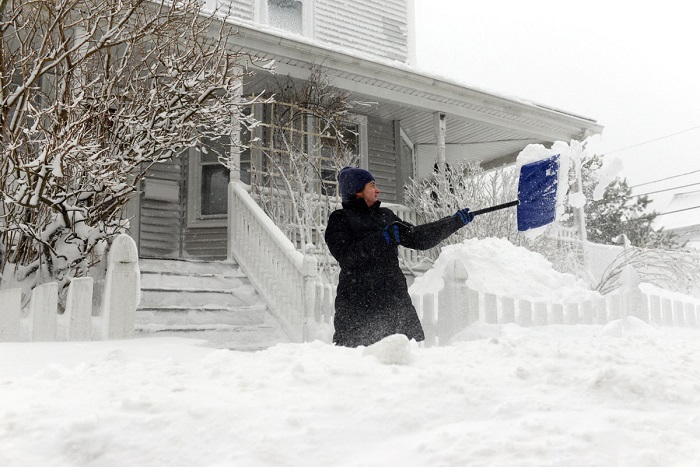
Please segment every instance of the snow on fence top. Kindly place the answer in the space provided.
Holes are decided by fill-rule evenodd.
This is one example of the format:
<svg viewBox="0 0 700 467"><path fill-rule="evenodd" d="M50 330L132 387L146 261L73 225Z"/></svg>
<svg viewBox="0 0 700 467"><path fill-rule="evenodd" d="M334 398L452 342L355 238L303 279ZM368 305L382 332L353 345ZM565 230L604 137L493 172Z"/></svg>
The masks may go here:
<svg viewBox="0 0 700 467"><path fill-rule="evenodd" d="M118 339L128 337L133 333L135 312L140 298L140 291L138 257L136 246L132 238L126 235L120 235L115 238L109 253L107 274L105 281L102 307L93 311L93 279L89 277L73 279L69 285L64 314L58 314L58 286L55 282L43 284L34 288L29 304L24 310L21 306L22 292L19 288L0 290L0 303L2 307L0 315L0 341L58 341L102 339Z"/></svg>
<svg viewBox="0 0 700 467"><path fill-rule="evenodd" d="M588 289L584 283L570 274L563 274L554 270L549 262L540 255L514 245L503 239L470 240L445 248L432 269L416 280L409 290L426 334L426 345L447 344L469 325L477 322L495 324L514 323L523 326L561 324L596 324L603 325L620 321L628 323L627 318L664 325L693 326L700 324L700 300L660 290L653 290L636 280L626 280L617 292L604 296ZM633 269L628 275L637 276Z"/></svg>

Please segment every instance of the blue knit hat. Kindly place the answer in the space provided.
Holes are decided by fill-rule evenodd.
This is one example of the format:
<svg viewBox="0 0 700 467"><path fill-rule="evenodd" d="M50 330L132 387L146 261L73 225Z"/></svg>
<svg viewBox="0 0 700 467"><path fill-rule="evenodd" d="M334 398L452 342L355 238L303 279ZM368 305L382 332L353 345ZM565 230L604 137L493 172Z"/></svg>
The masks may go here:
<svg viewBox="0 0 700 467"><path fill-rule="evenodd" d="M364 189L364 186L368 183L375 180L372 174L368 171L360 168L352 167L345 167L338 173L338 179L339 191L343 201L348 201L354 199L356 194Z"/></svg>

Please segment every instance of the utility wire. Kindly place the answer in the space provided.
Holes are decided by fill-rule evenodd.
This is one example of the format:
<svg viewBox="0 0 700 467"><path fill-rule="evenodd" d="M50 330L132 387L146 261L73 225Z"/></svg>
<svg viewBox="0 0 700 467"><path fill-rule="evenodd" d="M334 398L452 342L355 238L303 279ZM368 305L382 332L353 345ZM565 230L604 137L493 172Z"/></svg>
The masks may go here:
<svg viewBox="0 0 700 467"><path fill-rule="evenodd" d="M660 216L681 212L700 208L700 205L667 212L646 215L638 217L627 219L622 222L631 222L640 220L651 219Z"/></svg>
<svg viewBox="0 0 700 467"><path fill-rule="evenodd" d="M696 183L689 184L681 186L680 186L664 189L654 191L640 194L630 195L634 197L639 197L653 194L665 192L689 187L693 186L700 185L700 181Z"/></svg>
<svg viewBox="0 0 700 467"><path fill-rule="evenodd" d="M700 205L692 207L676 210L668 212L656 214L659 216L676 213L686 211L700 208Z"/></svg>
<svg viewBox="0 0 700 467"><path fill-rule="evenodd" d="M600 156L605 156L641 146L682 134L693 130L700 129L700 125L698 125L693 127L674 133L656 138L648 141L643 142L619 149L612 151L606 152Z"/></svg>
<svg viewBox="0 0 700 467"><path fill-rule="evenodd" d="M675 175L660 179L654 180L648 182L642 183L632 186L630 186L630 188L634 188L659 182L669 180L675 178L700 172L700 170L695 170L693 171Z"/></svg>

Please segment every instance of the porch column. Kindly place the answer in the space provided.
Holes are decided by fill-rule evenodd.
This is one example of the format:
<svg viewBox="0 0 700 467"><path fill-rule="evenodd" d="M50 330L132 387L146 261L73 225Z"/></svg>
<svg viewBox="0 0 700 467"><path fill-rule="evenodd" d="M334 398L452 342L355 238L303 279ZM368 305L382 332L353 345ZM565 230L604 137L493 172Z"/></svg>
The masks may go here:
<svg viewBox="0 0 700 467"><path fill-rule="evenodd" d="M444 174L446 163L445 151L446 125L446 113L438 112L434 114L434 128L436 140L437 154L437 164L439 174Z"/></svg>
<svg viewBox="0 0 700 467"><path fill-rule="evenodd" d="M235 260L233 256L232 233L234 231L232 223L235 222L236 214L233 210L232 193L234 183L240 183L241 127L241 123L238 110L233 115L231 124L230 153L228 160L228 167L230 171L230 176L228 189L227 226L227 258L230 262ZM235 100L238 106L242 101L242 81L240 78L236 80Z"/></svg>
<svg viewBox="0 0 700 467"><path fill-rule="evenodd" d="M241 150L240 146L241 140L241 123L238 111L233 114L231 125L231 144L228 165L230 172L230 181L240 181L240 160ZM237 78L237 86L235 92L235 100L239 106L242 101L242 81Z"/></svg>

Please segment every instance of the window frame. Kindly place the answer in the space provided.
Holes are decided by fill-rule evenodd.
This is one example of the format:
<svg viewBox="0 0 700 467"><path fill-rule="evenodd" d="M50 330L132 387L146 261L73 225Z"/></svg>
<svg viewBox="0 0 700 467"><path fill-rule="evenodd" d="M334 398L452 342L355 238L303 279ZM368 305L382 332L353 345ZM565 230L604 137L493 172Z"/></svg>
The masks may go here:
<svg viewBox="0 0 700 467"><path fill-rule="evenodd" d="M221 162L204 162L202 151L194 147L188 150L187 219L187 226L192 228L201 227L223 227L227 225L228 212L224 214L202 215L201 210L201 204L202 200L201 189L203 179L202 174L202 166L211 165ZM356 125L358 129L357 142L360 167L367 169L369 165L368 142L368 116L357 114L350 114L347 119L348 123ZM250 160L246 163L253 164L248 167L251 184L254 178L252 167L261 163L262 157L258 153L257 145L251 145L248 150ZM263 128L269 125L264 123L254 128L251 138L261 138ZM270 105L268 104L255 104L252 110L257 119L262 120L262 109L259 105ZM305 138L317 138L315 131L306 128L303 132ZM309 148L314 146L314 141L308 141ZM241 133L246 130L241 127ZM233 137L230 143L233 144Z"/></svg>
<svg viewBox="0 0 700 467"><path fill-rule="evenodd" d="M314 38L315 31L314 18L315 0L298 0L302 6L302 30L301 34L306 37ZM268 0L255 0L255 10L254 17L256 22L273 27L270 23L269 13ZM279 29L284 31L284 29Z"/></svg>
<svg viewBox="0 0 700 467"><path fill-rule="evenodd" d="M202 173L202 168L205 166L218 164L224 166L219 162L212 162L204 161L202 151L197 147L193 147L188 150L188 178L187 201L187 227L224 227L227 225L228 211L221 214L212 214L206 215L201 213L201 205L202 201L201 188L203 180ZM228 198L228 189L226 195Z"/></svg>

